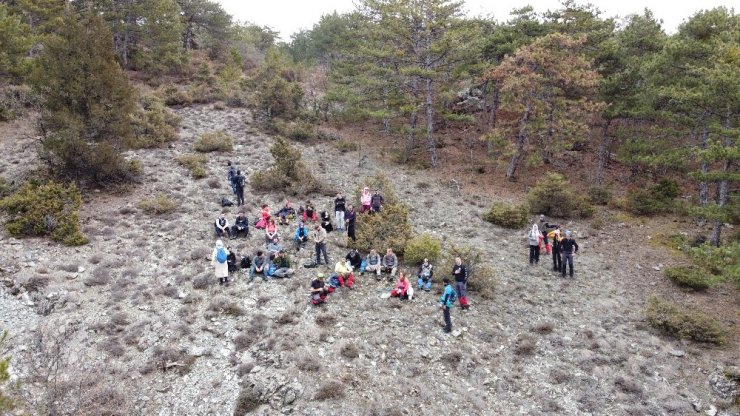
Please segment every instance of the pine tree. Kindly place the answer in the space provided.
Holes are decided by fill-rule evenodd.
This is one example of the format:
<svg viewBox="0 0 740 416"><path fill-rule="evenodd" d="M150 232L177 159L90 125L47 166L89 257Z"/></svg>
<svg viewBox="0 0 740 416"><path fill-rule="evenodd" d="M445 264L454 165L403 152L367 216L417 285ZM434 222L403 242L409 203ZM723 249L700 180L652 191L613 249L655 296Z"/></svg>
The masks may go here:
<svg viewBox="0 0 740 416"><path fill-rule="evenodd" d="M21 17L15 14L4 4L0 4L0 78L9 78L13 81L18 81L30 71L31 64L28 54L33 43L30 28L27 24L23 23Z"/></svg>

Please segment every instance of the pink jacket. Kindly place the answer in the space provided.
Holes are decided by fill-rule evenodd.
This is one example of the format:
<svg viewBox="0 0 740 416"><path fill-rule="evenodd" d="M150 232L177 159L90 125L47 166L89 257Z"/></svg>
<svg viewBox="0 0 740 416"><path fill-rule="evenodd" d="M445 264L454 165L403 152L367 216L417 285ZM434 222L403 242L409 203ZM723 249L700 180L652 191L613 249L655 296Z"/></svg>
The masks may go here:
<svg viewBox="0 0 740 416"><path fill-rule="evenodd" d="M370 205L371 203L371 198L372 196L368 189L366 188L363 192L361 196L361 205Z"/></svg>

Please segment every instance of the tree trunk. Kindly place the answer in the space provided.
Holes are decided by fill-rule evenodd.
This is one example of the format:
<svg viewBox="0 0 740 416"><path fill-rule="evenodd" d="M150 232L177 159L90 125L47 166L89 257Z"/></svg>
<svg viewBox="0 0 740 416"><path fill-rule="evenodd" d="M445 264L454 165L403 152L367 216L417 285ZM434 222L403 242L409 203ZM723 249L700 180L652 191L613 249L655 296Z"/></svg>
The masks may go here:
<svg viewBox="0 0 740 416"><path fill-rule="evenodd" d="M521 120L519 130L516 139L516 150L510 161L506 174L506 178L511 179L514 177L517 168L524 154L524 149L527 139L527 132L526 128L530 116L531 108L531 103L529 99L527 99L525 105L525 110Z"/></svg>
<svg viewBox="0 0 740 416"><path fill-rule="evenodd" d="M602 126L602 127L598 151L598 156L596 176L596 182L597 186L601 187L603 183L604 172L608 156L609 144L609 140L608 131L612 120L606 120Z"/></svg>
<svg viewBox="0 0 740 416"><path fill-rule="evenodd" d="M547 120L546 141L542 145L540 150L543 163L548 164L552 163L551 158L552 154L551 149L552 144L554 141L554 104L551 99L547 99L548 111Z"/></svg>
<svg viewBox="0 0 740 416"><path fill-rule="evenodd" d="M723 167L723 171L726 177L719 183L718 190L718 195L717 204L720 210L725 206L729 193L729 180L726 176L730 174L732 166L732 160L728 158L724 160ZM723 223L720 219L715 219L713 222L713 228L709 243L719 248L721 240L720 240ZM731 126L732 111L729 107L723 125L728 130ZM729 150L732 146L732 139L726 135L723 141L723 146Z"/></svg>
<svg viewBox="0 0 740 416"><path fill-rule="evenodd" d="M709 186L707 180L701 180L699 183L699 200L701 205L703 206L707 205L708 201ZM702 131L700 139L700 147L702 150L706 150L708 146L708 140L709 134L706 122L703 121ZM701 160L700 170L703 175L707 174L709 170L709 163L705 160Z"/></svg>
<svg viewBox="0 0 740 416"><path fill-rule="evenodd" d="M190 51L192 47L193 37L193 24L192 19L189 19L186 25L186 28L183 37L183 47L188 51Z"/></svg>
<svg viewBox="0 0 740 416"><path fill-rule="evenodd" d="M492 101L490 110L490 114L487 118L488 126L489 131L496 127L497 123L497 119L498 111L500 104L500 89L497 83L494 80L492 83ZM489 157L493 155L494 151L493 147L493 143L489 140L487 143L487 153Z"/></svg>
<svg viewBox="0 0 740 416"><path fill-rule="evenodd" d="M432 78L426 78L426 104L427 126L427 136L428 142L427 144L430 155L431 162L433 167L436 167L438 162L437 158L436 147L433 137L433 101Z"/></svg>
<svg viewBox="0 0 740 416"><path fill-rule="evenodd" d="M409 121L410 125L409 134L407 140L406 157L408 160L411 156L415 145L415 139L418 120L418 114L417 107L418 109L419 83L419 77L415 75L412 79L412 98L414 101L414 109L410 117Z"/></svg>

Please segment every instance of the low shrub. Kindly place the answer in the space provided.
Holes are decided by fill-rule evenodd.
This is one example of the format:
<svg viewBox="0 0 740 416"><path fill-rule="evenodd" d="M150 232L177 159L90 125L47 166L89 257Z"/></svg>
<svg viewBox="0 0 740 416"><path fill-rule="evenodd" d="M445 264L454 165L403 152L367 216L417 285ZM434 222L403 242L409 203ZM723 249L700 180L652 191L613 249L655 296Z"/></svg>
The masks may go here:
<svg viewBox="0 0 740 416"><path fill-rule="evenodd" d="M10 185L5 178L0 177L0 198L4 198L11 194L12 190Z"/></svg>
<svg viewBox="0 0 740 416"><path fill-rule="evenodd" d="M665 213L679 211L683 208L673 200L679 195L678 185L675 181L668 179L663 179L648 189L631 190L627 194L625 204L625 209L630 212L637 215L650 216Z"/></svg>
<svg viewBox="0 0 740 416"><path fill-rule="evenodd" d="M344 391L345 389L343 385L337 381L330 381L321 385L318 390L314 398L315 400L320 401L342 398L345 394Z"/></svg>
<svg viewBox="0 0 740 416"><path fill-rule="evenodd" d="M163 101L166 106L186 106L193 103L193 99L187 90L181 88L174 84L167 84L161 86L156 93Z"/></svg>
<svg viewBox="0 0 740 416"><path fill-rule="evenodd" d="M588 190L588 196L591 203L595 205L601 205L603 206L608 204L611 199L611 192L604 188L600 187L593 187Z"/></svg>
<svg viewBox="0 0 740 416"><path fill-rule="evenodd" d="M432 262L436 261L439 257L441 252L441 241L438 239L428 234L424 234L413 238L407 242L404 253L404 259L407 264L421 264L426 257Z"/></svg>
<svg viewBox="0 0 740 416"><path fill-rule="evenodd" d="M195 141L193 145L193 149L199 152L203 153L219 151L222 152L229 152L233 150L234 142L234 138L222 131L214 131L212 132L207 132L200 135Z"/></svg>
<svg viewBox="0 0 740 416"><path fill-rule="evenodd" d="M139 209L150 215L157 215L166 214L174 211L179 207L179 203L170 197L164 195L160 195L152 198L142 199L137 205Z"/></svg>
<svg viewBox="0 0 740 416"><path fill-rule="evenodd" d="M647 319L650 325L667 333L678 338L691 339L700 342L722 345L726 342L727 332L717 321L698 311L684 309L674 304L659 298L655 295L651 295L648 300L648 305L646 311Z"/></svg>
<svg viewBox="0 0 740 416"><path fill-rule="evenodd" d="M345 153L358 150L359 147L356 143L342 139L335 142L334 145L341 153Z"/></svg>
<svg viewBox="0 0 740 416"><path fill-rule="evenodd" d="M234 416L245 416L252 413L260 407L263 403L259 393L249 384L242 385L242 387L237 398L234 411Z"/></svg>
<svg viewBox="0 0 740 416"><path fill-rule="evenodd" d="M318 132L316 126L305 121L287 122L277 119L272 124L273 130L278 134L298 142L304 142L317 139L318 137Z"/></svg>
<svg viewBox="0 0 740 416"><path fill-rule="evenodd" d="M32 88L26 85L3 85L0 89L0 122L10 121L23 116L31 109L39 105L39 97L33 92Z"/></svg>
<svg viewBox="0 0 740 416"><path fill-rule="evenodd" d="M186 154L182 155L179 155L176 159L178 163L186 168L190 171L191 175L194 179L199 179L203 178L207 176L207 170L206 166L207 158L205 155L195 154Z"/></svg>
<svg viewBox="0 0 740 416"><path fill-rule="evenodd" d="M467 289L472 292L477 294L481 299L491 299L495 296L495 291L498 281L494 268L487 262L483 252L474 247L453 245L445 251L445 255L437 268L437 275L442 276L447 276L451 274L455 258L460 257L468 272L468 280Z"/></svg>
<svg viewBox="0 0 740 416"><path fill-rule="evenodd" d="M356 241L348 240L350 246L356 248L362 252L368 252L372 248L377 249L379 253L383 253L387 248L392 248L397 255L401 256L405 255L406 248L412 236L412 228L408 218L408 208L402 204L384 204L381 212L373 215L365 214L358 214L356 220Z"/></svg>
<svg viewBox="0 0 740 416"><path fill-rule="evenodd" d="M79 223L79 212L82 202L81 195L75 184L65 185L54 182L49 182L42 185L27 183L23 185L13 194L0 200L0 209L8 214L9 218L5 225L6 229L10 235L17 237L30 236L49 236L55 241L59 241L66 245L75 246L86 244L87 240L81 233Z"/></svg>
<svg viewBox="0 0 740 416"><path fill-rule="evenodd" d="M151 148L160 147L166 144L177 140L177 133L176 129L180 121L180 117L166 107L161 99L154 96L146 96L141 99L140 108L133 115L133 136L126 143L127 147L136 149L143 148Z"/></svg>
<svg viewBox="0 0 740 416"><path fill-rule="evenodd" d="M360 351L356 344L352 343L347 343L342 346L340 350L340 354L344 357L351 360L359 357L359 353Z"/></svg>
<svg viewBox="0 0 740 416"><path fill-rule="evenodd" d="M323 192L325 188L313 175L301 160L301 154L283 139L278 136L270 149L270 151L276 163L267 170L255 172L250 178L250 183L253 189L258 191L269 192L281 191L293 196L298 195L303 195L318 192Z"/></svg>
<svg viewBox="0 0 740 416"><path fill-rule="evenodd" d="M703 244L696 247L687 247L689 256L695 264L716 276L719 281L729 281L735 284L735 286L740 289L740 241L733 241L719 247L715 247L710 244Z"/></svg>
<svg viewBox="0 0 740 416"><path fill-rule="evenodd" d="M674 268L666 268L664 272L666 276L676 284L682 287L690 288L699 291L705 290L709 288L713 285L713 280L707 271L696 267L678 267Z"/></svg>
<svg viewBox="0 0 740 416"><path fill-rule="evenodd" d="M531 213L538 214L544 214L548 216L560 218L588 218L593 215L594 210L587 199L576 194L571 188L569 183L562 175L550 172L539 181L527 194L527 201Z"/></svg>
<svg viewBox="0 0 740 416"><path fill-rule="evenodd" d="M505 228L518 229L524 227L529 222L529 207L525 205L513 205L502 202L494 202L489 211L483 214L482 219Z"/></svg>

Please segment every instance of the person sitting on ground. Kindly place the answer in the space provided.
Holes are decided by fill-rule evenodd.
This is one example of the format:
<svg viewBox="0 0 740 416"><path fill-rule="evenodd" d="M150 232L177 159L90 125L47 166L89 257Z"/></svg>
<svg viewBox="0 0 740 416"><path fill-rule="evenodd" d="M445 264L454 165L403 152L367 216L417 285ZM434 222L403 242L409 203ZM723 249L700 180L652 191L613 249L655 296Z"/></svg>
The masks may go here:
<svg viewBox="0 0 740 416"><path fill-rule="evenodd" d="M265 228L265 239L266 243L270 243L272 240L278 236L278 229L273 218L269 218L267 221L267 224Z"/></svg>
<svg viewBox="0 0 740 416"><path fill-rule="evenodd" d="M289 258L285 251L281 249L277 254L273 261L275 268L272 276L278 278L286 278L290 277L294 274L294 270L291 267L291 263Z"/></svg>
<svg viewBox="0 0 740 416"><path fill-rule="evenodd" d="M370 272L375 272L379 279L381 271L381 267L382 261L381 257L373 247L370 252L366 258L366 264L365 271Z"/></svg>
<svg viewBox="0 0 740 416"><path fill-rule="evenodd" d="M279 221L279 225L288 225L290 220L295 217L295 210L292 206L291 202L288 200L286 200L285 204L278 213Z"/></svg>
<svg viewBox="0 0 740 416"><path fill-rule="evenodd" d="M269 206L267 204L263 204L261 207L259 217L255 224L255 228L262 229L264 229L267 225L268 221L271 217Z"/></svg>
<svg viewBox="0 0 740 416"><path fill-rule="evenodd" d="M388 248L385 256L383 256L382 263L382 272L390 273L390 280L394 277L397 270L398 264L398 259L394 252L393 252L392 248Z"/></svg>
<svg viewBox="0 0 740 416"><path fill-rule="evenodd" d="M353 268L349 260L345 259L337 262L335 266L335 271L338 277L340 286L345 286L350 289L353 289L354 281L354 277L352 272Z"/></svg>
<svg viewBox="0 0 740 416"><path fill-rule="evenodd" d="M361 267L363 259L359 252L356 248L352 248L348 253L345 258L350 261L351 266L352 265L353 269L362 272Z"/></svg>
<svg viewBox="0 0 740 416"><path fill-rule="evenodd" d="M422 289L426 291L430 291L431 289L433 273L433 265L430 263L428 258L424 258L423 262L420 266L417 274L418 278L417 284L419 289Z"/></svg>
<svg viewBox="0 0 740 416"><path fill-rule="evenodd" d="M305 223L306 222L310 219L313 223L317 221L317 213L311 200L307 201L302 213L302 219Z"/></svg>
<svg viewBox="0 0 740 416"><path fill-rule="evenodd" d="M361 200L361 206L360 213L370 212L371 210L371 206L372 196L369 190L369 187L365 186L362 192L360 202Z"/></svg>
<svg viewBox="0 0 740 416"><path fill-rule="evenodd" d="M269 268L269 261L262 250L258 250L255 257L253 258L251 268L249 272L249 278L248 282L250 283L254 280L254 276L261 273L263 281L267 281L267 272Z"/></svg>
<svg viewBox="0 0 740 416"><path fill-rule="evenodd" d="M236 255L230 246L226 248L228 253L227 258L228 273L236 272L237 268L237 259Z"/></svg>
<svg viewBox="0 0 740 416"><path fill-rule="evenodd" d="M296 249L298 251L308 242L310 233L308 229L303 222L300 221L295 233L294 238Z"/></svg>
<svg viewBox="0 0 740 416"><path fill-rule="evenodd" d="M397 297L402 300L408 299L408 293L410 286L409 278L402 272L399 274L399 278L394 289L391 292L390 297Z"/></svg>
<svg viewBox="0 0 740 416"><path fill-rule="evenodd" d="M384 200L382 196L377 189L376 189L374 194L372 195L371 200L371 204L372 212L374 213L378 213L381 211Z"/></svg>
<svg viewBox="0 0 740 416"><path fill-rule="evenodd" d="M214 224L215 230L215 236L219 238L224 237L230 237L229 224L226 218L225 214L221 213L217 219Z"/></svg>
<svg viewBox="0 0 740 416"><path fill-rule="evenodd" d="M235 223L231 228L231 238L237 238L240 232L244 233L245 238L249 237L248 219L245 215L243 211L240 211L235 219Z"/></svg>
<svg viewBox="0 0 740 416"><path fill-rule="evenodd" d="M267 251L271 259L275 257L276 254L284 249L282 245L279 242L277 237L274 237L271 242L267 245Z"/></svg>
<svg viewBox="0 0 740 416"><path fill-rule="evenodd" d="M333 231L333 225L331 219L327 211L322 211L320 215L321 219L321 227L323 228L329 233Z"/></svg>
<svg viewBox="0 0 740 416"><path fill-rule="evenodd" d="M322 304L326 302L326 298L329 293L325 286L324 277L325 277L323 273L318 273L315 279L311 283L311 303L317 306Z"/></svg>

